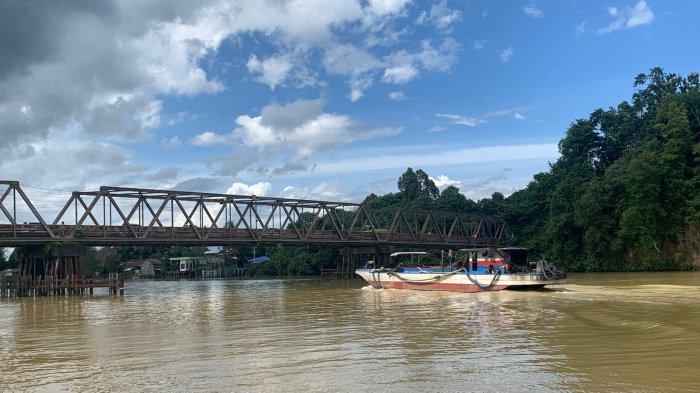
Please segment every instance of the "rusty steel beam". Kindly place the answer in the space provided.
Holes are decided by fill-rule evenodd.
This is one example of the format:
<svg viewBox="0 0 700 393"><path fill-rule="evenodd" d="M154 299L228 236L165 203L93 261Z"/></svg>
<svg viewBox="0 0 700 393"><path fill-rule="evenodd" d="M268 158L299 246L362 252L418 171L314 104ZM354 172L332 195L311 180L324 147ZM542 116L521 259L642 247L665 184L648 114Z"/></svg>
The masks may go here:
<svg viewBox="0 0 700 393"><path fill-rule="evenodd" d="M505 224L492 218L448 212L399 208L374 210L362 204L304 199L279 198L120 187L102 187L97 191L74 191L51 225L46 225L17 182L0 182L8 187L0 198L0 210L9 220L10 226L0 224L0 246L44 243L48 241L70 241L90 245L139 244L166 244L215 245L265 243L293 244L400 245L455 247L486 245L499 245L506 232ZM11 193L17 192L37 218L39 225L18 225L15 215L3 204ZM64 226L62 219L74 209L75 222ZM112 210L115 210L122 223L112 223ZM182 225L174 225L178 218L185 218ZM131 222L136 214L138 218L137 224ZM100 198L102 202L101 213L98 207ZM92 197L88 204L84 197Z"/></svg>

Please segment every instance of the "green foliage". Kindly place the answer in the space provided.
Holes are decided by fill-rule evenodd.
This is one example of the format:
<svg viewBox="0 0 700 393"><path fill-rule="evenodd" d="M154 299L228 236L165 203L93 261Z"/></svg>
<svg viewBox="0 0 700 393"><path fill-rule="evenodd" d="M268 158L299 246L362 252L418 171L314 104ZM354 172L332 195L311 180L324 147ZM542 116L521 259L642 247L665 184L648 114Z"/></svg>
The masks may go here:
<svg viewBox="0 0 700 393"><path fill-rule="evenodd" d="M257 254L258 256L267 254L270 257L270 261L253 265L248 265L246 269L246 273L253 276L283 276L290 277L306 275L316 275L320 274L322 268L335 268L336 263L339 259L338 248L327 246L290 246L284 247L281 246L277 247L267 247L267 249L257 250L263 252Z"/></svg>
<svg viewBox="0 0 700 393"><path fill-rule="evenodd" d="M5 255L5 249L2 247L0 247L0 272L7 269L11 268Z"/></svg>
<svg viewBox="0 0 700 393"><path fill-rule="evenodd" d="M101 248L89 248L86 255L82 259L84 271L87 276L103 277L112 272L119 272L119 262L121 262L120 254L117 248L111 247L103 247Z"/></svg>
<svg viewBox="0 0 700 393"><path fill-rule="evenodd" d="M504 217L509 223L515 239L543 250L548 257L561 263L569 269L582 271L683 269L689 267L689 262L698 258L698 229L700 200L698 196L698 133L700 129L700 93L697 73L684 77L665 73L659 67L635 78L636 91L631 104L625 101L614 108L596 110L586 119L579 119L573 123L559 145L561 156L551 167L549 172L535 175L535 180L524 189L507 198Z"/></svg>

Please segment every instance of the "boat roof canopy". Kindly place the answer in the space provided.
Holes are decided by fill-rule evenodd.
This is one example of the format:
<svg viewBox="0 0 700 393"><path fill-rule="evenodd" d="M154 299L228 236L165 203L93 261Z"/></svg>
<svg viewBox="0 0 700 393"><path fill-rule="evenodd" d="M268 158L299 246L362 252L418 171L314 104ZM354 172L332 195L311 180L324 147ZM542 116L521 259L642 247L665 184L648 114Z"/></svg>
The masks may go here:
<svg viewBox="0 0 700 393"><path fill-rule="evenodd" d="M392 257L394 257L404 255L430 255L426 252L412 251L408 252L394 252L389 255Z"/></svg>

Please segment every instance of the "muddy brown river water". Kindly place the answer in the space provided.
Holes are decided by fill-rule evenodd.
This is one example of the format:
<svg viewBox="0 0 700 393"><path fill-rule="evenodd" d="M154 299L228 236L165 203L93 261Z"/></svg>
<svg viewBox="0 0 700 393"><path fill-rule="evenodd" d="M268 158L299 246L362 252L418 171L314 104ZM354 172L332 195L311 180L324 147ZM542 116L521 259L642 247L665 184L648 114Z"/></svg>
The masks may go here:
<svg viewBox="0 0 700 393"><path fill-rule="evenodd" d="M105 293L83 298L0 299L0 391L189 391L377 391L486 392L607 391L634 392L700 391L700 272L686 273L607 274L574 275L567 284L547 291L466 294L372 289L357 281L274 280L260 281L128 282L125 297L108 297Z"/></svg>

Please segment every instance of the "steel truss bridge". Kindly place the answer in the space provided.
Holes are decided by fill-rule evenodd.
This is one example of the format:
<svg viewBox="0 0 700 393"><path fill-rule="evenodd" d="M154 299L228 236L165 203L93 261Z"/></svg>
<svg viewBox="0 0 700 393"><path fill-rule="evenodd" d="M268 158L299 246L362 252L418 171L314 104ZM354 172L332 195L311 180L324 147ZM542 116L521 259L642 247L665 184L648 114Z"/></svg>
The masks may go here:
<svg viewBox="0 0 700 393"><path fill-rule="evenodd" d="M180 191L103 186L94 191L76 191L71 194L54 220L46 222L17 181L0 181L0 247L16 247L56 243L92 246L143 245L235 246L250 244L330 244L340 246L402 246L450 248L499 246L505 238L505 224L494 218L438 211L427 211L398 208L386 210L373 209L366 205L353 203ZM29 222L19 222L17 208L26 210L32 218Z"/></svg>

